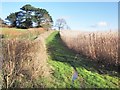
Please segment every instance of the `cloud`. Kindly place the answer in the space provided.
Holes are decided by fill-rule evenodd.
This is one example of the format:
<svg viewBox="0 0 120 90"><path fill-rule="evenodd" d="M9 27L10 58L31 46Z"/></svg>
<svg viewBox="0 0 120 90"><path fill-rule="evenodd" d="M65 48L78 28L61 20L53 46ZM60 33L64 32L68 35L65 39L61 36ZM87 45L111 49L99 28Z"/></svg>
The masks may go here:
<svg viewBox="0 0 120 90"><path fill-rule="evenodd" d="M109 26L108 25L108 23L104 21L100 22L98 22L97 25L101 27Z"/></svg>
<svg viewBox="0 0 120 90"><path fill-rule="evenodd" d="M104 27L108 26L108 23L104 21L101 21L97 23L90 26L90 27L95 28L100 27Z"/></svg>

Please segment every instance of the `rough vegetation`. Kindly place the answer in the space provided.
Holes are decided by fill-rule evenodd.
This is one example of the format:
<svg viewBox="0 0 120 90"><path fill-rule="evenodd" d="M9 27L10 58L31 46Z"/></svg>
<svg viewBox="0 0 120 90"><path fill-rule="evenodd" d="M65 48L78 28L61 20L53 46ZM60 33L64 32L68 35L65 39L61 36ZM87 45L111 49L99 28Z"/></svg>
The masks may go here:
<svg viewBox="0 0 120 90"><path fill-rule="evenodd" d="M61 31L60 34L63 41L69 48L75 51L80 54L92 59L95 61L97 61L99 63L105 63L106 65L109 64L116 65L116 67L119 63L120 64L119 60L118 59L118 32L111 32L113 31L107 32L93 32L89 33L89 32L69 31Z"/></svg>
<svg viewBox="0 0 120 90"><path fill-rule="evenodd" d="M35 81L36 78L41 77L45 77L49 76L49 69L46 60L47 60L47 56L45 43L44 40L52 31L48 31L50 32L43 33L46 35L41 34L38 38L32 41L30 40L8 39L1 39L2 47L2 51L3 59L2 57L3 62L2 67L3 84L3 88L16 87L34 87L36 85L34 81ZM39 87L43 87L40 85L39 83Z"/></svg>
<svg viewBox="0 0 120 90"><path fill-rule="evenodd" d="M1 39L10 39L23 40L33 40L37 38L38 36L44 32L46 31L42 28L34 28L26 29L22 30L24 29L9 28L1 28L0 31L0 35Z"/></svg>
<svg viewBox="0 0 120 90"><path fill-rule="evenodd" d="M2 49L3 61L2 72L3 88L13 87L20 88L71 88L119 88L120 78L118 71L111 67L106 67L103 65L99 63L93 62L93 60L84 57L72 50L63 42L63 38L61 36L58 31L49 31L42 34L36 39L32 40L17 39L19 40L13 39L7 39L1 40L3 46ZM72 78L75 68L78 73L78 78L72 84ZM46 43L44 41L45 39Z"/></svg>

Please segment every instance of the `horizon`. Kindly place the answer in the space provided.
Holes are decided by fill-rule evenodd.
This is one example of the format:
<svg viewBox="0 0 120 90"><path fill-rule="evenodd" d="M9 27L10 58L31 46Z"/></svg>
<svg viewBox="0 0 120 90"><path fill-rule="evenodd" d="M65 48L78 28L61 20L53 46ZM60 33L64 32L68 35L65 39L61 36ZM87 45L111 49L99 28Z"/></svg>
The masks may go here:
<svg viewBox="0 0 120 90"><path fill-rule="evenodd" d="M118 30L118 3L116 2L48 2L39 2L41 3L35 2L2 2L2 13L0 17L4 20L10 13L13 13L20 10L21 7L27 4L30 4L35 7L39 8L43 8L47 10L49 12L53 19L55 25L56 19L60 18L64 18L66 21L68 25L72 30L93 31L103 31L114 30Z"/></svg>

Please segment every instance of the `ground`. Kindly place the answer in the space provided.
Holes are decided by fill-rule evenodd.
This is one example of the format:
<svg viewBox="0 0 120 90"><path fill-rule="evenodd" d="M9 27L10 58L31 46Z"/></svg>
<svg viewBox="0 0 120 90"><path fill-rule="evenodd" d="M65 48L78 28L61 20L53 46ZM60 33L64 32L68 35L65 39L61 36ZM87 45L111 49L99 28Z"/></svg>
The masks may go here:
<svg viewBox="0 0 120 90"><path fill-rule="evenodd" d="M57 32L52 33L46 40L46 44L48 48L48 52L49 58L48 62L52 67L52 81L47 81L47 87L62 88L95 88L95 87L100 88L117 88L119 87L119 83L120 79L118 73L114 70L110 69L106 69L105 67L100 68L99 64L92 62L88 59L76 54L76 53L71 50L70 50L65 46L60 37L59 32L55 31ZM79 76L78 77L75 81L73 85L72 82L72 77L74 70L75 69L76 69L78 73ZM75 57L76 55L76 59Z"/></svg>
<svg viewBox="0 0 120 90"><path fill-rule="evenodd" d="M51 74L48 78L40 77L34 81L34 83L29 82L26 84L24 84L26 88L27 87L36 87L41 88L39 87L46 88L119 88L120 78L120 76L116 70L115 67L105 67L105 66L98 63L92 61L88 58L85 57L78 54L72 50L68 49L61 39L59 33L59 31L54 31L51 35L47 37L46 42L47 51L48 55L48 59L47 62L51 70L50 72ZM26 34L22 34L24 35L20 37L22 37L26 36L25 39L26 41L26 38L32 40L34 40L38 35L38 33L36 37L36 33L34 34L30 33L27 37ZM77 70L78 74L78 78L72 84L72 78L75 69ZM14 32L14 35L12 36L5 36L5 38L14 38L13 36L19 36L19 32L26 32L26 30L24 31L19 29L17 32ZM8 31L10 30L5 30ZM32 34L32 39L31 37Z"/></svg>

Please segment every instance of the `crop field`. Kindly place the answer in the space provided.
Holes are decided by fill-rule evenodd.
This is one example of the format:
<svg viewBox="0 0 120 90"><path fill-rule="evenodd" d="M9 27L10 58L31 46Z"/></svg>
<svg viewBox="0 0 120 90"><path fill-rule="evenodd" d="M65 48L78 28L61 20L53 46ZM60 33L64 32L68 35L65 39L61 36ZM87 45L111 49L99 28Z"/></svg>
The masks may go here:
<svg viewBox="0 0 120 90"><path fill-rule="evenodd" d="M118 59L118 32L114 32L110 31L111 32L87 32L71 31L61 31L60 34L63 41L70 49L74 50L78 53L83 55L96 61L100 63L114 64L115 65L120 64L119 60Z"/></svg>

